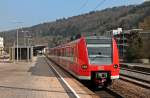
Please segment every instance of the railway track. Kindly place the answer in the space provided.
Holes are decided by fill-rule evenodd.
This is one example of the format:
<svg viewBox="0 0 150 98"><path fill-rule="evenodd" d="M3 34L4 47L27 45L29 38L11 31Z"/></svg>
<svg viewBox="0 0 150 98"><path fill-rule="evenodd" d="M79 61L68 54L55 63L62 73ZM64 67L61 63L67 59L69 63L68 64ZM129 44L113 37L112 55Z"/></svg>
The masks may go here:
<svg viewBox="0 0 150 98"><path fill-rule="evenodd" d="M108 88L105 88L101 89L100 91L100 89L94 92L99 96L101 97L99 98L123 98L123 96L122 96L113 90Z"/></svg>
<svg viewBox="0 0 150 98"><path fill-rule="evenodd" d="M125 98L116 91L111 88L107 87L108 88L99 88L101 87L97 88L93 88L89 82L85 81L79 81L89 89L95 93L95 94L101 98Z"/></svg>
<svg viewBox="0 0 150 98"><path fill-rule="evenodd" d="M120 74L120 78L121 80L129 82L135 84L144 88L150 89L150 81L148 81L141 79L130 76L122 74Z"/></svg>
<svg viewBox="0 0 150 98"><path fill-rule="evenodd" d="M148 73L150 73L150 68L148 68L137 66L129 66L125 64L123 64L121 63L120 65L122 69L131 70L133 70L137 72Z"/></svg>
<svg viewBox="0 0 150 98"><path fill-rule="evenodd" d="M142 79L137 77L131 76L124 74L120 73L120 79L126 81L137 85L145 88L150 89L150 81ZM125 70L130 72L134 72L136 75L136 73L149 76L150 74L149 70L148 72L146 68L146 72L144 68L139 70L134 68L135 67L124 67L122 68L121 69L121 70Z"/></svg>
<svg viewBox="0 0 150 98"><path fill-rule="evenodd" d="M80 98L80 97L74 90L64 79L54 67L53 65L49 64L48 60L47 62L48 59L46 58L44 59L46 63L47 63L50 68L51 70L52 68L52 70L61 84L66 91L69 97L72 98Z"/></svg>
<svg viewBox="0 0 150 98"><path fill-rule="evenodd" d="M91 86L87 85L88 83L83 82L79 81L89 89L92 91L98 96L102 98L123 98L123 96L122 96L113 90L114 89L104 88L96 89L96 90L91 88ZM137 78L121 74L120 75L120 79L124 81L132 83L145 88L150 89L149 82L149 81L142 80ZM150 75L149 74L149 73L139 71L135 70L127 69L123 69L126 70L139 73L144 74ZM56 62L52 61L54 63L58 65ZM63 71L64 69L59 66ZM70 73L66 73L68 74L72 76ZM71 92L70 90L69 93ZM75 98L75 96L73 97Z"/></svg>
<svg viewBox="0 0 150 98"><path fill-rule="evenodd" d="M150 89L150 81L142 79L137 78L132 76L129 76L124 74L120 74L120 79L127 82L138 85L138 86L148 89ZM124 98L115 92L113 92L115 91L108 88L105 89L99 91L95 91L97 92L95 93L99 95L103 97L101 98L105 98L105 96L110 98L111 95L111 98L113 97L116 98ZM150 75L150 73L148 71L144 72L140 70L136 70L125 68L121 68L121 70L125 70L133 72L142 74L146 75Z"/></svg>
<svg viewBox="0 0 150 98"><path fill-rule="evenodd" d="M91 86L88 81L88 84L87 81L83 81L77 80L78 81L81 83L90 90L95 93L95 95L100 97L101 98L124 98L116 92L115 92L111 89L107 88L103 88L95 89L91 88ZM66 72L63 68L59 66L57 67L60 67L61 70L65 71L65 74L69 74L71 76L75 78L74 76L69 73L66 73ZM52 61L54 64L58 65L56 62ZM50 60L51 62L51 59L47 59Z"/></svg>
<svg viewBox="0 0 150 98"><path fill-rule="evenodd" d="M150 72L146 72L137 70L126 68L120 68L121 70L125 70L137 73L148 75L150 75Z"/></svg>
<svg viewBox="0 0 150 98"><path fill-rule="evenodd" d="M107 87L109 88L99 88L101 87L97 88L92 87L90 83L86 81L80 81L84 86L85 84L85 88L86 87L92 91L98 96L101 98L125 98L116 91L111 88Z"/></svg>

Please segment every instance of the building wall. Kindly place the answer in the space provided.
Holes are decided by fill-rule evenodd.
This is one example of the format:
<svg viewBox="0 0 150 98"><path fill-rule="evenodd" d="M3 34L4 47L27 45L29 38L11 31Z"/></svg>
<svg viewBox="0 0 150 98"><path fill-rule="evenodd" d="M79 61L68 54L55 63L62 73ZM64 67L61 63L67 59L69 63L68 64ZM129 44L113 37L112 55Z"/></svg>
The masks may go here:
<svg viewBox="0 0 150 98"><path fill-rule="evenodd" d="M116 40L118 46L119 52L120 59L121 58L123 58L126 52L127 48L129 45L128 46L128 41L131 36L131 32L134 31L138 31L141 38L142 38L143 42L150 40L150 30L145 30L147 31L143 30L137 29L135 30L125 30L123 31L119 34L114 35L114 37Z"/></svg>
<svg viewBox="0 0 150 98"><path fill-rule="evenodd" d="M145 40L150 40L150 30L143 30L145 31L140 31L139 33L142 39Z"/></svg>
<svg viewBox="0 0 150 98"><path fill-rule="evenodd" d="M3 41L4 40L3 37L0 37L0 56L3 55L4 44Z"/></svg>
<svg viewBox="0 0 150 98"><path fill-rule="evenodd" d="M130 31L123 31L119 34L114 35L114 37L116 40L119 51L119 57L122 58L123 58L125 53L128 46L128 40L130 37Z"/></svg>
<svg viewBox="0 0 150 98"><path fill-rule="evenodd" d="M18 47L18 61L22 61L23 60L28 61L32 61L33 53L33 48L31 47ZM16 47L12 47L11 49L10 47L10 53L9 51L10 55L10 60L12 61L16 61L17 59L17 48Z"/></svg>

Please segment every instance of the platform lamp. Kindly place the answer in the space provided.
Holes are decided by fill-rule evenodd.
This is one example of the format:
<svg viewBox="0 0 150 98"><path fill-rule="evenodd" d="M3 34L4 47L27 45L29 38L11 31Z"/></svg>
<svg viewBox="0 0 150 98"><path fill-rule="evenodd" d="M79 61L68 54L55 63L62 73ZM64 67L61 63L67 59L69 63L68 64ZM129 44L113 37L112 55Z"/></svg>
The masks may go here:
<svg viewBox="0 0 150 98"><path fill-rule="evenodd" d="M16 35L17 39L16 45L17 44L16 46L17 50L17 54L16 52L17 56L17 63L18 61L18 51L19 53L18 48L18 36L19 28L18 26L17 33L17 37ZM24 22L15 22L13 23L21 24ZM21 26L21 28L22 28L22 27Z"/></svg>

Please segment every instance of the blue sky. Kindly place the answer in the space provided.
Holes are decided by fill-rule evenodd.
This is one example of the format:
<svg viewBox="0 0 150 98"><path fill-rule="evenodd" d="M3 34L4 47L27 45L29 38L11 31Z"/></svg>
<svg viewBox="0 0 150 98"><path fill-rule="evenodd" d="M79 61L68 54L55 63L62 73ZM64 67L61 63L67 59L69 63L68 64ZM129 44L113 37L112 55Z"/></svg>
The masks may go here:
<svg viewBox="0 0 150 98"><path fill-rule="evenodd" d="M94 10L100 10L116 6L126 5L135 4L139 4L143 2L145 0L0 0L0 31L8 30L13 29L20 27L26 27L34 25L45 22L55 21L57 19L65 17L69 17L82 14L85 13L87 13Z"/></svg>

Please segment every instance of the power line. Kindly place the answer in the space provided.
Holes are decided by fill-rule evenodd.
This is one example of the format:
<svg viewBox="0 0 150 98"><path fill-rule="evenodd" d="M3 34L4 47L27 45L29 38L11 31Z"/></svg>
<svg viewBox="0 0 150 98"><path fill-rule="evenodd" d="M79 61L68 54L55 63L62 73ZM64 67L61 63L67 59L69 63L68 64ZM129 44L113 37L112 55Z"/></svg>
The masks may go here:
<svg viewBox="0 0 150 98"><path fill-rule="evenodd" d="M95 10L103 4L106 0L103 0L99 3L98 3L94 9Z"/></svg>
<svg viewBox="0 0 150 98"><path fill-rule="evenodd" d="M86 0L81 6L79 9L80 11L82 9L87 5L88 1L89 0Z"/></svg>

